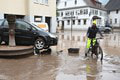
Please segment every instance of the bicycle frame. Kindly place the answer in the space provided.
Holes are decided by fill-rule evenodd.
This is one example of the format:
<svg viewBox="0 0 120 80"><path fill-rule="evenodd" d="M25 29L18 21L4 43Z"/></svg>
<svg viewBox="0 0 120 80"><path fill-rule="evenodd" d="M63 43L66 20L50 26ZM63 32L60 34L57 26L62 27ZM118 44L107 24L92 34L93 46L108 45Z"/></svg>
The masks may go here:
<svg viewBox="0 0 120 80"><path fill-rule="evenodd" d="M90 54L91 52L91 57L92 55L92 58L94 53L98 59L99 54L100 56L101 54L101 61L103 58L103 52L101 48L99 43L99 39L103 39L101 38L96 38L95 46L94 44L93 46L93 40L91 40L91 43L90 48L89 48L87 53L85 53L86 58L89 52Z"/></svg>

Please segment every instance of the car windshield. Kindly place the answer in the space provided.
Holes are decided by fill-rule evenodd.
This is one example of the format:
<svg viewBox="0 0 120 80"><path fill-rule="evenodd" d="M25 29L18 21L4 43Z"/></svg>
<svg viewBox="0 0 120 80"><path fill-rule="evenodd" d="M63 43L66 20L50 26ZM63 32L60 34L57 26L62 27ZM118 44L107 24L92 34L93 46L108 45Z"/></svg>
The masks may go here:
<svg viewBox="0 0 120 80"><path fill-rule="evenodd" d="M37 29L43 31L45 30L40 28L36 25L34 24L30 24L33 26Z"/></svg>
<svg viewBox="0 0 120 80"><path fill-rule="evenodd" d="M4 20L0 20L0 25L2 25L3 21Z"/></svg>

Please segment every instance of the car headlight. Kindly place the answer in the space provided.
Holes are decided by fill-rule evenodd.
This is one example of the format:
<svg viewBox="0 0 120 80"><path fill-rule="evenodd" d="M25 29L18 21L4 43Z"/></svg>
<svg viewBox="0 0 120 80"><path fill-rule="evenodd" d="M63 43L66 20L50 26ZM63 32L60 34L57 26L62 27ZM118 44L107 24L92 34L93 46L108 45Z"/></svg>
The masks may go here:
<svg viewBox="0 0 120 80"><path fill-rule="evenodd" d="M49 33L47 34L52 38L56 38L57 36L53 34Z"/></svg>

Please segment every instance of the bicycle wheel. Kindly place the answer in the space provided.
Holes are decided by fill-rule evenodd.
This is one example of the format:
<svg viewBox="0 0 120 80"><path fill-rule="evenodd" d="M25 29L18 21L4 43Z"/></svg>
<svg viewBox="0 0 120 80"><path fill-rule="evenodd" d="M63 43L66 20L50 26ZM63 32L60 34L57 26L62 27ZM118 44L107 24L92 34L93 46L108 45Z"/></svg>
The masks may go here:
<svg viewBox="0 0 120 80"><path fill-rule="evenodd" d="M103 60L103 52L101 47L99 46L97 50L97 58L100 58L100 60Z"/></svg>

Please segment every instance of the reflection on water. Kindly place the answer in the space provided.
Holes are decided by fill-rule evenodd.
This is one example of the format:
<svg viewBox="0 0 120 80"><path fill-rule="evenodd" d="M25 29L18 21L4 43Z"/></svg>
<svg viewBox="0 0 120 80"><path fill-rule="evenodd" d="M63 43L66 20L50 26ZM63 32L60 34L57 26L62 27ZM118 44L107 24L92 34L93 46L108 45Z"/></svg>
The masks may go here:
<svg viewBox="0 0 120 80"><path fill-rule="evenodd" d="M105 41L104 39L105 43L106 48L107 47L111 46L112 47L120 47L120 34L118 33L113 33L115 34L111 34L105 35Z"/></svg>
<svg viewBox="0 0 120 80"><path fill-rule="evenodd" d="M71 39L71 36L67 34L64 35L64 38L61 39L61 42L58 42L62 45L60 46L63 51L59 56L61 59L61 66L59 66L59 69L56 77L55 80L119 80L120 72L120 57L117 57L106 54L103 55L105 55L102 63L99 61L98 60L89 58L85 59L84 57L84 53L82 52L81 52L78 54L70 54L67 52L66 51L65 53L65 48L66 50L70 47L80 47L80 51L83 51L85 47L86 41L85 33L75 33L73 39ZM110 49L108 49L108 47L119 49L118 47L120 47L120 34L114 33L116 34L105 34L104 40L101 40L101 46L103 50L103 53L106 47L107 47L106 51L107 50L111 52ZM72 44L70 43L71 41L72 43ZM111 53L114 54L114 52ZM112 49L111 50L113 51Z"/></svg>
<svg viewBox="0 0 120 80"><path fill-rule="evenodd" d="M104 56L104 58L103 63L102 63L96 59L88 58L90 59L86 58L82 58L84 57L82 55L76 56L72 55L74 56L72 56L66 53L63 53L58 56L61 58L61 66L60 64L59 69L56 77L55 80L119 80L120 72L120 57L116 56L110 56L108 55Z"/></svg>
<svg viewBox="0 0 120 80"><path fill-rule="evenodd" d="M70 48L80 48L85 46L86 44L86 32L73 32L72 37L70 33L71 32L67 32L63 34L59 34L58 37L59 39L57 49L58 51L63 50L65 52L67 52L67 49Z"/></svg>

